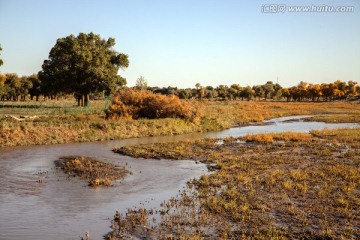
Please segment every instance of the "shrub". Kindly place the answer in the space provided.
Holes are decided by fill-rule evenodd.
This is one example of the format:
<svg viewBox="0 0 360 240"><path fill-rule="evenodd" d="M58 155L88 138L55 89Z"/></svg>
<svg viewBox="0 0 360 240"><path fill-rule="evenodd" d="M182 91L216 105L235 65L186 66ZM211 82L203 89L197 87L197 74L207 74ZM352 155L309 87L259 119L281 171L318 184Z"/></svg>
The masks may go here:
<svg viewBox="0 0 360 240"><path fill-rule="evenodd" d="M159 94L156 94L146 90L139 90L132 88L123 88L115 95L113 100L106 112L106 117L109 119L134 119L147 118L151 119L162 118L180 118L189 120L193 122L199 122L201 114L198 104L192 104L192 102L188 102L181 100L176 96L167 96Z"/></svg>

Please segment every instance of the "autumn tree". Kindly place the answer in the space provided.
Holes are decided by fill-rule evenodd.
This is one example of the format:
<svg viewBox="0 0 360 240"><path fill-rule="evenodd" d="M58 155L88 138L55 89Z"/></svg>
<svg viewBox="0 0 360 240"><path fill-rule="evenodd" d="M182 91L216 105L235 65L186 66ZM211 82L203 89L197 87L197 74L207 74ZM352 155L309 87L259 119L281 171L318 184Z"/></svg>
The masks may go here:
<svg viewBox="0 0 360 240"><path fill-rule="evenodd" d="M298 84L297 89L299 98L297 99L300 101L304 101L304 99L308 97L307 84L306 82L302 81Z"/></svg>
<svg viewBox="0 0 360 240"><path fill-rule="evenodd" d="M19 91L20 99L21 101L25 101L26 100L26 96L29 94L29 89L33 88L32 87L32 83L27 76L22 76L20 79L20 85L21 83Z"/></svg>
<svg viewBox="0 0 360 240"><path fill-rule="evenodd" d="M357 93L356 88L357 90L357 82L352 81L348 81L347 88L347 93L349 94L346 94L350 97L352 97L356 95Z"/></svg>
<svg viewBox="0 0 360 240"><path fill-rule="evenodd" d="M115 45L115 39L111 38L103 39L98 35L91 32L90 34L81 33L77 36L71 35L64 38L59 38L49 54L49 59L45 60L42 66L42 71L39 72L39 78L44 84L44 90L51 93L72 93L77 97L79 106L83 102L86 107L88 103L88 94L95 93L104 92L108 94L115 91L118 87L126 84L126 80L118 75L119 69L127 68L129 64L128 57L126 54L116 52L113 48Z"/></svg>
<svg viewBox="0 0 360 240"><path fill-rule="evenodd" d="M309 84L307 88L307 90L309 97L313 100L311 101L315 101L315 98L318 102L319 100L319 99L323 94L321 90L321 86L318 84Z"/></svg>
<svg viewBox="0 0 360 240"><path fill-rule="evenodd" d="M284 88L282 92L282 97L285 97L288 103L290 101L292 97L291 93L290 88Z"/></svg>
<svg viewBox="0 0 360 240"><path fill-rule="evenodd" d="M5 95L6 91L5 93L5 86L6 76L0 73L0 95L1 101L4 101Z"/></svg>

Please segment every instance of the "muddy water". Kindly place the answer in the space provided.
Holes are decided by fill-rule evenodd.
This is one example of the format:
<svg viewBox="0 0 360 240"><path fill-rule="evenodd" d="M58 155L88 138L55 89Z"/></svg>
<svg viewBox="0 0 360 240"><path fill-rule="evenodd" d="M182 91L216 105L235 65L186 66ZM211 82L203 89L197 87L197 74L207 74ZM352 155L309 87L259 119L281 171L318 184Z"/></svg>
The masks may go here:
<svg viewBox="0 0 360 240"><path fill-rule="evenodd" d="M330 124L311 122L288 122L291 118L281 118L267 121L266 125L235 128L216 133L194 134L176 136L154 137L103 142L65 144L59 145L6 148L0 149L0 240L27 239L79 239L89 230L91 239L102 239L103 235L110 231L110 220L117 209L123 213L128 208L143 206L158 209L161 202L177 194L189 179L198 177L208 171L203 164L196 164L192 161L177 161L142 159L136 159L112 153L111 149L116 146L132 145L142 143L162 142L209 137L239 136L253 133L289 131L308 131L312 129L347 127L356 127L356 124ZM64 155L84 155L115 163L127 169L133 173L123 180L116 182L115 187L94 189L87 187L84 182L75 178L68 179L66 175L54 168L54 161Z"/></svg>

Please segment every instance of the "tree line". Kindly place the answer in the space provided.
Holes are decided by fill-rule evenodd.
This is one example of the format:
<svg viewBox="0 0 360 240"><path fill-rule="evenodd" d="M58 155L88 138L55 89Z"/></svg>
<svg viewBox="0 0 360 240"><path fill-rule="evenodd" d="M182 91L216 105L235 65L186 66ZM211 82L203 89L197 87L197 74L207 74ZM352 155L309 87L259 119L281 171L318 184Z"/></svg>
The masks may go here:
<svg viewBox="0 0 360 240"><path fill-rule="evenodd" d="M337 80L332 83L313 84L311 83L301 82L296 86L288 88L283 88L280 84L269 81L262 85L258 85L242 87L238 84L233 84L230 86L224 85L220 85L216 87L208 86L204 87L197 83L194 88L179 89L175 87L160 88L156 87L147 87L148 90L166 95L175 95L182 99L196 99L203 100L201 99L216 100L234 100L238 99L245 100L269 100L267 99L275 100L298 101L300 102L305 101L323 101L344 100L349 98L358 96L360 93L360 87L357 82L351 81L345 82Z"/></svg>
<svg viewBox="0 0 360 240"><path fill-rule="evenodd" d="M269 81L262 85L258 85L242 87L238 84L233 84L230 86L224 85L220 85L216 87L208 86L204 87L197 83L194 88L187 88L183 89L175 87L160 88L158 87L141 86L137 85L136 89L147 90L165 95L175 95L181 99L218 100L268 100L305 101L322 101L345 100L349 98L358 96L360 93L360 87L357 82L351 81L345 82L337 80L332 83L313 84L311 83L301 82L296 86L288 88L284 88L280 85ZM6 74L0 74L0 97L1 101L20 101L33 100L38 101L41 96L44 99L54 99L60 97L67 97L72 95L61 91L57 92L48 86L48 83L43 81L35 74L28 76L19 76L13 72ZM104 97L105 92L95 93L90 91L87 95ZM81 106L81 97L79 104ZM74 95L76 97L76 92Z"/></svg>
<svg viewBox="0 0 360 240"><path fill-rule="evenodd" d="M26 101L30 95L30 100L38 100L41 95L46 99L52 99L62 96L74 96L77 100L79 106L87 106L90 95L109 96L126 85L126 79L118 75L119 70L129 67L128 55L114 51L115 42L114 38L103 39L98 35L91 32L90 34L80 33L76 36L72 35L58 39L50 51L48 59L44 60L41 71L30 76L19 76L14 73L0 74L0 100L5 101ZM182 99L237 100L268 100L266 99L293 101L329 101L345 99L356 96L360 93L360 88L357 82L351 81L345 82L338 80L332 83L314 84L301 82L296 86L284 89L280 84L269 81L262 85L249 86L243 87L238 84L226 85L220 85L216 87L208 86L203 86L198 82L194 88L179 89L175 87L160 88L156 87L149 87L145 78L141 76L136 83L136 89L141 90L147 90L165 95L174 95ZM0 66L4 63L0 58ZM0 44L0 53L2 49Z"/></svg>

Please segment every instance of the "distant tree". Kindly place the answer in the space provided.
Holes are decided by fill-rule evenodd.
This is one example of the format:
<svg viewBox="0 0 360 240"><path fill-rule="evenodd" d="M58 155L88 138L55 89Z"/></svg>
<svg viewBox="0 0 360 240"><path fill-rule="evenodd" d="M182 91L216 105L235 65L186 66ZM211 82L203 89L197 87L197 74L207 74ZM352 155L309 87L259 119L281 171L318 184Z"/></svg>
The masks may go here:
<svg viewBox="0 0 360 240"><path fill-rule="evenodd" d="M302 81L298 84L297 88L298 87L297 91L298 91L299 98L297 99L300 101L304 101L304 99L309 97L308 94L307 87L307 83L303 81Z"/></svg>
<svg viewBox="0 0 360 240"><path fill-rule="evenodd" d="M325 101L332 100L333 92L333 84L322 83L324 84L321 84L321 90L325 99Z"/></svg>
<svg viewBox="0 0 360 240"><path fill-rule="evenodd" d="M217 94L218 92L218 97L222 99L223 100L227 100L229 96L228 93L228 89L229 89L227 85L220 85L216 88Z"/></svg>
<svg viewBox="0 0 360 240"><path fill-rule="evenodd" d="M168 86L168 88L166 90L167 94L166 92L166 95L171 96L171 95L178 96L179 92L178 93L178 88L176 87L172 87Z"/></svg>
<svg viewBox="0 0 360 240"><path fill-rule="evenodd" d="M318 84L309 84L307 88L308 95L309 95L313 102L314 100L315 102L315 98L318 102L319 100L322 95L321 86Z"/></svg>
<svg viewBox="0 0 360 240"><path fill-rule="evenodd" d="M282 95L283 88L282 87L280 84L276 83L274 86L274 90L273 99L277 99L277 100L281 99Z"/></svg>
<svg viewBox="0 0 360 240"><path fill-rule="evenodd" d="M346 82L343 82L339 80L336 80L334 83L334 91L333 89L334 97L340 98L338 99L346 98L347 94L348 94L348 90Z"/></svg>
<svg viewBox="0 0 360 240"><path fill-rule="evenodd" d="M240 97L241 97L243 101L245 97L249 102L253 97L254 95L254 91L250 86L246 86L248 87L243 88L240 93Z"/></svg>
<svg viewBox="0 0 360 240"><path fill-rule="evenodd" d="M29 75L28 80L32 83L32 87L29 90L29 92L31 100L33 100L33 97L36 97L36 101L38 101L41 93L41 83L40 79L39 79L37 74L34 74L30 76Z"/></svg>
<svg viewBox="0 0 360 240"><path fill-rule="evenodd" d="M6 89L5 86L6 76L0 73L0 95L1 101L4 101L6 91L4 90Z"/></svg>
<svg viewBox="0 0 360 240"><path fill-rule="evenodd" d="M10 98L14 101L18 101L18 98L20 94L21 84L22 86L21 81L17 74L11 73L9 73L5 75L6 79L4 84L8 86L8 94Z"/></svg>
<svg viewBox="0 0 360 240"><path fill-rule="evenodd" d="M179 90L179 98L182 99L190 99L192 97L191 90L192 89L189 88L185 89Z"/></svg>
<svg viewBox="0 0 360 240"><path fill-rule="evenodd" d="M86 34L81 32L77 37L73 35L58 39L55 45L51 50L49 55L49 59L43 62L42 69L39 73L39 78L43 83L44 89L48 94L67 93L72 93L78 98L78 104L83 103L82 105L87 106L88 102L88 95L91 93L104 92L108 94L115 91L118 87L126 84L126 80L117 74L119 70L128 67L129 63L127 54L117 53L113 48L115 44L114 38L102 39L100 36L93 33Z"/></svg>
<svg viewBox="0 0 360 240"><path fill-rule="evenodd" d="M195 87L196 87L198 100L199 98L200 100L204 97L205 93L205 88L203 86L202 87L200 83L196 83Z"/></svg>
<svg viewBox="0 0 360 240"><path fill-rule="evenodd" d="M2 66L3 65L3 61L0 57L0 66ZM2 50L1 44L0 43L0 53ZM1 56L1 52L0 54Z"/></svg>
<svg viewBox="0 0 360 240"><path fill-rule="evenodd" d="M218 92L211 86L206 86L205 91L205 97L208 99L216 99L218 96Z"/></svg>
<svg viewBox="0 0 360 240"><path fill-rule="evenodd" d="M292 96L289 88L285 88L284 90L283 88L282 95L282 96L286 98L288 103L291 99L292 97Z"/></svg>
<svg viewBox="0 0 360 240"><path fill-rule="evenodd" d="M237 99L240 95L242 88L239 84L232 84L230 87L228 93L229 91L229 95L230 99Z"/></svg>
<svg viewBox="0 0 360 240"><path fill-rule="evenodd" d="M142 76L140 76L136 81L136 85L135 83L136 89L141 90L146 90L148 87L148 83L146 79Z"/></svg>
<svg viewBox="0 0 360 240"><path fill-rule="evenodd" d="M262 85L255 85L257 86L253 86L252 88L254 92L254 96L259 98L259 101L260 99L265 97L265 93L264 89Z"/></svg>
<svg viewBox="0 0 360 240"><path fill-rule="evenodd" d="M26 99L26 97L29 93L29 89L33 88L32 87L32 83L27 76L22 76L20 79L21 85L20 89L19 94L21 98L21 101L25 101Z"/></svg>
<svg viewBox="0 0 360 240"><path fill-rule="evenodd" d="M269 98L269 99L273 98L274 94L275 91L273 82L272 81L268 81L267 83L263 85L264 93L265 100Z"/></svg>
<svg viewBox="0 0 360 240"><path fill-rule="evenodd" d="M347 89L347 93L349 94L346 94L350 97L355 96L357 94L356 90L357 86L357 82L352 81L348 81Z"/></svg>

